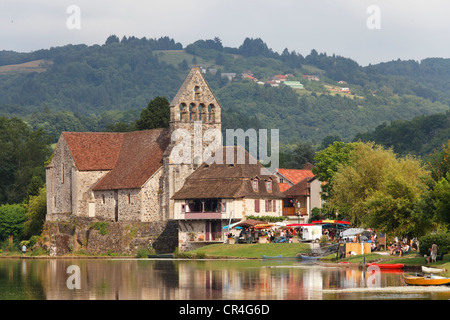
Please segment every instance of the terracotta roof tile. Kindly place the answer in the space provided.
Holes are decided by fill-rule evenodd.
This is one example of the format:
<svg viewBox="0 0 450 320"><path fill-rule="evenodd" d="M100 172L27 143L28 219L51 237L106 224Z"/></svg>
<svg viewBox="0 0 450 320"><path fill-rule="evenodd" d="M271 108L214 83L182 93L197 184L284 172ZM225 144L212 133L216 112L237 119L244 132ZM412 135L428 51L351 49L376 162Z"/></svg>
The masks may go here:
<svg viewBox="0 0 450 320"><path fill-rule="evenodd" d="M309 177L313 177L314 175L311 170L299 169L277 169L278 173L279 173L294 184L298 183L304 179Z"/></svg>
<svg viewBox="0 0 450 320"><path fill-rule="evenodd" d="M156 129L152 130L138 131L124 134L122 147L114 168L92 189L97 190L106 190L125 189L140 188L163 164L163 155L170 141L169 129Z"/></svg>
<svg viewBox="0 0 450 320"><path fill-rule="evenodd" d="M87 133L79 132L64 132L62 135L68 146L79 171L111 170L114 167L121 149L124 133L95 133L91 132Z"/></svg>
<svg viewBox="0 0 450 320"><path fill-rule="evenodd" d="M284 183L278 183L280 191L283 192L290 188L290 185L286 183L282 182Z"/></svg>

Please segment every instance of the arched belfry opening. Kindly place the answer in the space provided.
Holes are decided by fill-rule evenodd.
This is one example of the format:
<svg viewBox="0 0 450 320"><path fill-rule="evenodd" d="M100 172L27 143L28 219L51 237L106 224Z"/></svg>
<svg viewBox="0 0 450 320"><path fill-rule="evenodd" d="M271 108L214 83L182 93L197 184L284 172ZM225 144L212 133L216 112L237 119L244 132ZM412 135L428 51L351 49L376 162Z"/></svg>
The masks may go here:
<svg viewBox="0 0 450 320"><path fill-rule="evenodd" d="M174 98L170 106L171 110L171 119L172 129L176 129L178 127L178 123L192 123L197 121L201 121L203 125L221 129L221 108L218 101L202 74L198 67L191 68L191 70Z"/></svg>

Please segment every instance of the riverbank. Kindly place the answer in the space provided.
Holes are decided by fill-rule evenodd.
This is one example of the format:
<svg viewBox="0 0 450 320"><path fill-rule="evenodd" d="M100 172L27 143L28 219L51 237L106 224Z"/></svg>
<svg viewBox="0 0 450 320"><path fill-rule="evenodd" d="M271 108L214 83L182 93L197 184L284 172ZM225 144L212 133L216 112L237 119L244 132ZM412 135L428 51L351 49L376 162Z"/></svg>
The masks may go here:
<svg viewBox="0 0 450 320"><path fill-rule="evenodd" d="M206 258L232 258L261 259L263 255L268 256L277 256L281 255L284 257L295 257L299 254L310 254L311 252L310 245L303 243L272 243L260 244L214 244L205 246L188 252L194 254L203 253Z"/></svg>
<svg viewBox="0 0 450 320"><path fill-rule="evenodd" d="M184 253L174 253L174 258L211 259L262 259L263 256L270 256L274 257L281 256L285 258L291 257L295 257L302 254L307 255L311 255L311 249L309 244L305 243L269 243L265 244L212 244ZM450 278L450 254L444 255L443 261L439 261L429 264L426 263L424 257L420 257L414 252L403 257L393 256L383 253L372 253L336 260L334 254L318 259L316 262L324 266L337 267L361 267L363 263L401 263L405 264L405 271L417 271L421 269L421 266L426 266L447 269L442 275ZM37 255L35 256L27 254L24 258L21 254L4 254L0 254L0 259L105 259L127 259L146 258L146 255L141 257L122 255L101 255L95 256L70 254L61 256L53 257L46 255Z"/></svg>
<svg viewBox="0 0 450 320"><path fill-rule="evenodd" d="M269 244L241 244L237 245L219 244L209 245L189 252L193 254L203 253L206 258L223 258L260 259L264 256L271 256L294 257L300 254L307 255L311 253L310 245L303 243L271 243ZM347 258L336 260L336 254L332 254L318 259L316 262L324 266L337 267L361 267L363 263L400 263L405 264L405 271L420 271L422 266L441 268L447 270L441 275L450 277L450 254L444 255L443 261L439 261L429 264L425 263L425 258L417 255L417 253L411 253L402 257L392 256L385 252L380 253L372 253L354 256Z"/></svg>

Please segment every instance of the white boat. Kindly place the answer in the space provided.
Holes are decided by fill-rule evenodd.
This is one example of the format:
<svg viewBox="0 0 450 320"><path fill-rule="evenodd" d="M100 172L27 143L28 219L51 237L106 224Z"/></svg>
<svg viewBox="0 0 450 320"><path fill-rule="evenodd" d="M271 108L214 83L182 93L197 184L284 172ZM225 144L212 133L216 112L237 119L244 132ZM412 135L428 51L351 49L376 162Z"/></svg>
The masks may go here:
<svg viewBox="0 0 450 320"><path fill-rule="evenodd" d="M430 267L422 266L422 272L425 273L432 273L430 274L440 273L445 271L445 269L442 269Z"/></svg>

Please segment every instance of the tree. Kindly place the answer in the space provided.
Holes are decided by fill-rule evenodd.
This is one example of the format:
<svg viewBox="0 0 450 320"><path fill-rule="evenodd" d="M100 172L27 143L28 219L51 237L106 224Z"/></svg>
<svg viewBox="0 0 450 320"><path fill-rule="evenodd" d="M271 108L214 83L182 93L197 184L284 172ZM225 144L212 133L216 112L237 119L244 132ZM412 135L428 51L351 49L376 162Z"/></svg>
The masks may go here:
<svg viewBox="0 0 450 320"><path fill-rule="evenodd" d="M169 126L170 116L170 103L166 97L158 96L150 101L147 107L142 110L140 117L136 122L136 126L138 130L145 130L159 128L165 128Z"/></svg>
<svg viewBox="0 0 450 320"><path fill-rule="evenodd" d="M6 240L10 235L17 239L21 238L23 234L24 227L24 223L26 220L26 210L24 206L20 204L16 204L8 205L10 204L0 205L0 241Z"/></svg>
<svg viewBox="0 0 450 320"><path fill-rule="evenodd" d="M18 203L24 200L27 196L32 178L35 176L41 176L41 183L45 177L45 172L44 163L48 159L52 152L50 145L52 138L41 129L33 131L26 123L17 118L8 119L0 116L0 203ZM38 178L34 178L33 185L36 186Z"/></svg>
<svg viewBox="0 0 450 320"><path fill-rule="evenodd" d="M426 191L426 186L423 179L429 173L423 168L418 160L408 157L398 159L391 149L387 150L380 146L369 143L357 143L350 154L347 164L339 167L333 178L333 189L328 202L342 214L349 218L353 225L374 228L382 232L394 233L399 236L404 237L420 236L426 233L433 225L429 218L422 212L420 203Z"/></svg>
<svg viewBox="0 0 450 320"><path fill-rule="evenodd" d="M311 171L317 176L320 181L325 183L322 187L322 198L325 200L329 198L332 192L333 188L333 178L339 167L348 163L349 159L350 153L353 149L357 143L345 143L340 141L336 141L331 145L327 148L316 153L315 158L315 166Z"/></svg>
<svg viewBox="0 0 450 320"><path fill-rule="evenodd" d="M303 168L305 164L310 163L314 163L315 152L313 147L311 143L309 142L299 142L294 150L292 154L292 167L295 168Z"/></svg>
<svg viewBox="0 0 450 320"><path fill-rule="evenodd" d="M434 195L434 200L433 202L435 210L435 217L437 221L445 223L449 225L450 223L450 172L448 172L446 176L441 178L436 184L433 191Z"/></svg>
<svg viewBox="0 0 450 320"><path fill-rule="evenodd" d="M443 145L441 151L434 150L434 153L432 154L428 163L428 168L430 169L432 178L436 181L438 181L442 178L446 176L450 171L450 140L448 140L447 146Z"/></svg>
<svg viewBox="0 0 450 320"><path fill-rule="evenodd" d="M24 223L24 233L27 238L29 238L34 235L40 235L42 231L47 211L46 198L46 190L45 186L40 188L38 194L34 196L31 196L29 202L25 205L26 209L26 220Z"/></svg>

